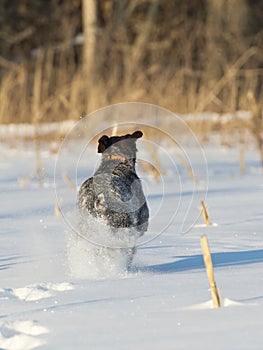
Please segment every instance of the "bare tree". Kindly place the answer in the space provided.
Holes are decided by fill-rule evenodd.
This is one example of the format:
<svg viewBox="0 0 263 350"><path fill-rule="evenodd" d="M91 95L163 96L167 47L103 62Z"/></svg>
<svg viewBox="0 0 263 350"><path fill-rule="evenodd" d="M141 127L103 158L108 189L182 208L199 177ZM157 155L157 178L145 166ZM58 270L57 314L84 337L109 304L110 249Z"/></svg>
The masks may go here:
<svg viewBox="0 0 263 350"><path fill-rule="evenodd" d="M83 74L85 81L85 85L87 96L87 110L93 109L94 103L94 96L93 91L95 91L94 85L96 73L95 55L96 45L97 21L97 4L96 0L82 0L82 22L84 38L83 51Z"/></svg>

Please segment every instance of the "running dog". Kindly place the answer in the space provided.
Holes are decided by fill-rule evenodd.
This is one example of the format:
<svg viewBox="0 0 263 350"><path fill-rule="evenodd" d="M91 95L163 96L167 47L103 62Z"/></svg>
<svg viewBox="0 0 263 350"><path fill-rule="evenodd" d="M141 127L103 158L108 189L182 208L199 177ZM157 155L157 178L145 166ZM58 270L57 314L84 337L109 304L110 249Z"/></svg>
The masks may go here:
<svg viewBox="0 0 263 350"><path fill-rule="evenodd" d="M111 229L112 235L118 234L118 230L129 229L128 232L133 232L135 238L134 242L147 231L148 226L149 212L145 197L142 188L140 180L135 170L137 148L136 147L136 141L144 135L141 131L136 131L131 134L127 134L122 136L111 136L103 135L98 141L98 153L102 153L101 162L99 167L92 177L86 180L81 186L78 195L77 206L82 218L90 214L99 222L104 221ZM133 247L129 247L129 259L128 266L131 263L135 250L135 243Z"/></svg>

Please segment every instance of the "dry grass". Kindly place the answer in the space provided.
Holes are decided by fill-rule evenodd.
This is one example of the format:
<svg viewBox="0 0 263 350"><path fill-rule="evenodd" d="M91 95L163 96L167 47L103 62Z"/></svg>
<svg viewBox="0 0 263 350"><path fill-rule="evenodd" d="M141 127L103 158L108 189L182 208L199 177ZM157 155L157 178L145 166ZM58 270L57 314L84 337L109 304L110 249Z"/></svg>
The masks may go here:
<svg viewBox="0 0 263 350"><path fill-rule="evenodd" d="M143 46L147 40L146 32L134 45L133 61L129 56L129 49L123 59L125 63L123 72L120 76L118 64L113 66L106 80L100 73L92 86L92 91L87 81L88 77L84 74L80 63L76 61L74 47L58 53L51 49L39 52L37 56L32 60L23 64L12 64L2 77L0 88L0 124L17 123L29 123L34 126L34 134L33 138L35 142L37 171L40 183L41 181L39 153L41 141L59 140L65 135L65 131L59 129L43 135L39 134L39 124L45 122L59 122L67 120L77 120L82 116L97 109L114 103L135 101L152 103L168 109L176 113L193 113L207 111L221 113L229 112L234 113L238 110L244 110L251 111L253 117L249 120L243 120L236 118L226 122L220 120L196 119L192 118L188 123L195 133L199 134L205 139L212 130L230 134L236 130L242 135L247 129L254 136L261 158L263 167L263 137L262 132L263 126L262 115L263 93L262 87L263 75L263 69L253 69L245 68L247 62L259 54L259 49L254 47L250 48L243 52L234 63L225 66L224 74L218 79L212 78L211 72L193 70L182 66L177 69L165 68L155 64L148 65L147 69L143 69L142 58L138 52L142 52ZM161 172L158 159L153 158L157 178ZM156 130L146 130L147 137L152 138ZM239 144L240 150L240 161L242 164L242 139ZM159 120L161 128L164 121ZM245 165L241 164L242 173Z"/></svg>
<svg viewBox="0 0 263 350"><path fill-rule="evenodd" d="M263 77L263 69L243 69L242 65L258 52L255 48L250 48L231 66L226 68L226 73L218 80L212 80L207 73L179 67L177 71L161 70L153 65L144 70L129 63L127 70L122 78L118 77L118 73L114 66L108 80L98 77L91 90L87 88L87 78L79 68L79 64L75 62L73 49L57 54L52 50L39 53L38 57L31 62L19 65L13 65L2 78L0 89L0 123L17 123L26 122L31 123L52 122L72 119L76 119L98 108L114 103L131 101L152 103L161 106L178 113L187 113L207 111L226 112L233 112L237 110L252 110L251 100L248 96L249 91L255 98L255 103L260 106L263 101L263 93L261 89L261 84ZM132 73L128 72L132 69Z"/></svg>

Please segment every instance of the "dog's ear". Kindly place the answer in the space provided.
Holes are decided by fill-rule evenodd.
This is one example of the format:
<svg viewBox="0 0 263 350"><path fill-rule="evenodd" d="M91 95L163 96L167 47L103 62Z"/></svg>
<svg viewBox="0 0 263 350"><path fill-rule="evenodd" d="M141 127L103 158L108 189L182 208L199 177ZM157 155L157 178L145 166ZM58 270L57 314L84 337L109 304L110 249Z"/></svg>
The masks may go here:
<svg viewBox="0 0 263 350"><path fill-rule="evenodd" d="M131 136L132 138L136 138L137 139L142 137L143 135L142 131L138 130L140 131L135 131Z"/></svg>
<svg viewBox="0 0 263 350"><path fill-rule="evenodd" d="M99 145L98 146L98 153L103 153L105 151L109 144L109 137L107 135L103 135L98 141Z"/></svg>

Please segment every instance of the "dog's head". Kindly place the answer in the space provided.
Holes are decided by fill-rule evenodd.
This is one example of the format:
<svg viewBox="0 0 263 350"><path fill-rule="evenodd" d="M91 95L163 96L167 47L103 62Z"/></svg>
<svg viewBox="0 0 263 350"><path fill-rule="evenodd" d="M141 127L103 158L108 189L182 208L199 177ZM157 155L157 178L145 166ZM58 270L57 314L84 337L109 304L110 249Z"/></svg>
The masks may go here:
<svg viewBox="0 0 263 350"><path fill-rule="evenodd" d="M103 135L98 141L98 153L102 153L106 155L115 156L121 156L126 158L127 159L135 159L136 157L136 150L137 152L136 143L137 139L142 137L143 133L140 131L135 131L134 133L121 136L116 136L108 137L107 135Z"/></svg>

